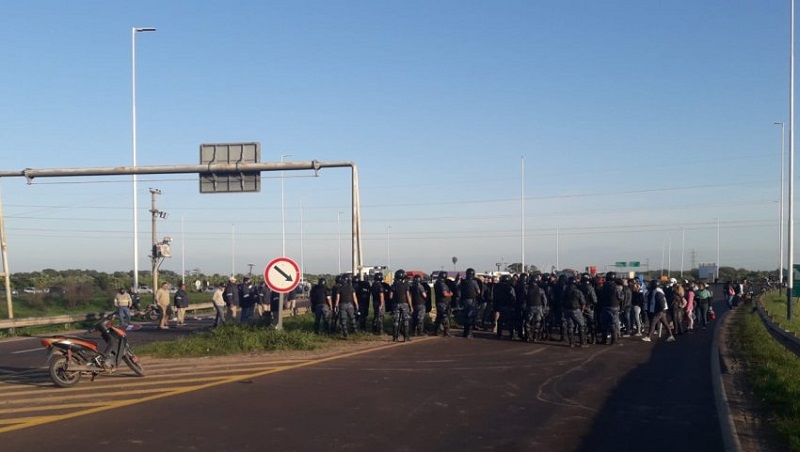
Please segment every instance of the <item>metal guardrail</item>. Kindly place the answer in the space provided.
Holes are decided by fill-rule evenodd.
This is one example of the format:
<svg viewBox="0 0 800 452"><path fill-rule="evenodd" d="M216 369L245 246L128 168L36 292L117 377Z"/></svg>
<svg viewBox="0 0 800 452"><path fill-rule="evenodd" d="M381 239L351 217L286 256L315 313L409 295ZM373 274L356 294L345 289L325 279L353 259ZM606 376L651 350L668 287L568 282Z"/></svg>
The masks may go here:
<svg viewBox="0 0 800 452"><path fill-rule="evenodd" d="M786 348L800 358L800 340L793 331L787 330L773 320L773 318L764 307L761 303L760 298L757 297L755 305L763 323L772 336Z"/></svg>
<svg viewBox="0 0 800 452"><path fill-rule="evenodd" d="M94 320L112 311L103 312L80 314L30 318L8 319L0 320L0 330L28 327L64 324L66 325L77 322ZM188 312L199 310L213 309L213 305L211 302L194 304L187 308Z"/></svg>
<svg viewBox="0 0 800 452"><path fill-rule="evenodd" d="M32 318L8 319L0 320L0 330L4 330L27 327L55 325L62 324L66 325L77 322L97 320L102 316L113 311L103 312L68 315ZM196 303L191 305L187 308L187 312L207 310L213 310L213 303L208 302L204 303ZM305 313L311 309L307 306L307 300L301 299L297 303L297 309L298 313ZM284 308L283 315L284 318L291 315L291 310Z"/></svg>

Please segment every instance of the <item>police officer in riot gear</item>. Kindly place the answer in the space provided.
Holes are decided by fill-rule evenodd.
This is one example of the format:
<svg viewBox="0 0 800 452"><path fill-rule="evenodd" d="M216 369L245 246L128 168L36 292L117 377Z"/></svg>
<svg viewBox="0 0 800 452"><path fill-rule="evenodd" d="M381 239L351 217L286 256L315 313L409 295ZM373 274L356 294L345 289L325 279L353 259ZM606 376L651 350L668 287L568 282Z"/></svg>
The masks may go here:
<svg viewBox="0 0 800 452"><path fill-rule="evenodd" d="M518 336L525 341L524 313L525 315L526 300L528 288L528 273L521 273L518 277L514 286L516 298L515 305L515 329Z"/></svg>
<svg viewBox="0 0 800 452"><path fill-rule="evenodd" d="M586 302L583 294L576 285L574 277L569 277L565 288L562 295L563 314L565 319L568 339L570 347L581 346L585 345L584 319L583 312ZM579 343L574 343L574 331L577 329L579 336Z"/></svg>
<svg viewBox="0 0 800 452"><path fill-rule="evenodd" d="M493 297L495 309L499 311L500 315L497 327L497 337L502 339L502 334L505 329L509 330L509 339L513 340L516 328L516 296L514 288L511 283L511 279L509 275L502 275L499 280L499 283L494 286L493 291Z"/></svg>
<svg viewBox="0 0 800 452"><path fill-rule="evenodd" d="M469 267L466 271L465 279L460 282L459 291L464 312L464 328L463 337L468 338L472 338L474 329L477 304L477 300L480 295L480 287L475 278L475 270Z"/></svg>
<svg viewBox="0 0 800 452"><path fill-rule="evenodd" d="M338 310L340 318L340 325L342 329L342 336L347 338L349 327L355 332L357 327L355 314L358 309L358 301L349 275L346 274L342 276L340 286L334 302L334 308Z"/></svg>
<svg viewBox="0 0 800 452"><path fill-rule="evenodd" d="M436 304L436 316L434 324L434 334L438 335L440 325L443 329L443 335L450 338L450 319L452 314L451 307L451 302L453 294L447 283L446 273L440 272L433 288Z"/></svg>
<svg viewBox="0 0 800 452"><path fill-rule="evenodd" d="M524 297L524 313L523 318L524 338L529 342L534 342L541 339L542 330L542 326L544 318L544 310L547 303L545 292L541 288L538 281L532 278L527 285L527 291Z"/></svg>
<svg viewBox="0 0 800 452"><path fill-rule="evenodd" d="M320 278L317 284L312 287L309 295L312 311L314 314L314 333L319 335L321 323L324 327L324 332L328 333L330 329L329 320L332 302L327 286L327 282L324 278Z"/></svg>
<svg viewBox="0 0 800 452"><path fill-rule="evenodd" d="M585 306L583 310L584 321L585 321L587 332L587 343L592 344L597 341L597 326L596 322L595 311L597 308L598 300L591 276L588 274L584 274L581 278L579 288L583 294L585 299Z"/></svg>
<svg viewBox="0 0 800 452"><path fill-rule="evenodd" d="M614 272L608 272L606 275L606 280L603 285L599 301L602 311L601 326L603 337L603 343L606 343L606 338L610 335L611 339L610 344L616 344L620 335L620 320L619 315L621 306L624 301L624 292L622 288L621 281L618 281Z"/></svg>
<svg viewBox="0 0 800 452"><path fill-rule="evenodd" d="M427 293L423 285L420 275L414 275L412 283L409 288L409 292L411 297L413 309L413 333L417 336L424 336L424 323L426 311L426 301L428 297Z"/></svg>
<svg viewBox="0 0 800 452"><path fill-rule="evenodd" d="M372 299L373 309L373 315L372 330L374 334L383 335L383 325L386 306L386 293L384 287L384 275L380 272L376 272L373 277L373 282L370 287L370 291Z"/></svg>
<svg viewBox="0 0 800 452"><path fill-rule="evenodd" d="M360 275L356 275L354 278L353 284L358 304L357 318L359 331L366 332L367 328L367 317L369 313L369 304L371 292L371 287L369 282L362 279Z"/></svg>
<svg viewBox="0 0 800 452"><path fill-rule="evenodd" d="M549 303L550 327L556 326L559 330L559 341L562 342L565 340L564 334L565 324L563 316L563 296L567 283L567 276L564 274L560 274L557 279L553 280L553 284L550 292Z"/></svg>
<svg viewBox="0 0 800 452"><path fill-rule="evenodd" d="M390 290L390 295L393 311L393 341L397 341L402 328L403 335L406 342L410 341L409 320L412 308L412 304L406 272L402 269L398 269L395 273L395 277Z"/></svg>

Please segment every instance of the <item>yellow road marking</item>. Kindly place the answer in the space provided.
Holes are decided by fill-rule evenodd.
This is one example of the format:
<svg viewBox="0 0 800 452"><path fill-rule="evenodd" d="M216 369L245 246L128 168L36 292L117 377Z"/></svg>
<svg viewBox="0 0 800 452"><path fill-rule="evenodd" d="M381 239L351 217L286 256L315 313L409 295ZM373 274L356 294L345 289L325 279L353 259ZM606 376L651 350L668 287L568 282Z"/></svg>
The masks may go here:
<svg viewBox="0 0 800 452"><path fill-rule="evenodd" d="M91 386L87 388L93 391L95 396L101 396L107 393L98 391L106 389L110 394L119 395L141 393L142 391L137 392L128 390L128 388L135 387L145 387L149 386L162 385L166 382L171 384L176 383L191 383L212 381L227 378L226 376L217 376L213 377L197 378L179 380L154 380L144 381L137 383L126 384L122 387L120 384L114 385ZM21 391L16 393L4 394L4 396L39 395L48 400L70 399L86 397L85 390L83 394L76 394L79 388L74 388L66 389L70 392L65 395L64 388L52 388L47 391ZM29 398L24 400L4 400L4 404L19 403L29 403L38 399L36 398Z"/></svg>
<svg viewBox="0 0 800 452"><path fill-rule="evenodd" d="M313 359L295 364L290 364L248 374L232 376L200 385L184 387L177 389L166 389L162 392L138 399L113 401L106 405L94 407L79 411L64 414L38 417L17 424L4 427L0 427L0 433L4 433L45 424L134 405L169 397L184 394L239 381L251 379L271 374L310 366L318 364L365 354L378 350L383 350L394 347L408 345L405 343L395 343L317 359ZM418 339L414 344L435 338L430 337ZM150 393L156 390L150 391L136 391L140 393ZM4 422L12 422L20 420L11 419Z"/></svg>
<svg viewBox="0 0 800 452"><path fill-rule="evenodd" d="M0 409L0 414L10 414L19 413L62 409L83 408L107 405L109 402L89 402L85 403L80 403L44 406L35 406L19 408L5 409ZM9 423L2 420L0 420L0 423ZM17 421L16 419L12 421Z"/></svg>

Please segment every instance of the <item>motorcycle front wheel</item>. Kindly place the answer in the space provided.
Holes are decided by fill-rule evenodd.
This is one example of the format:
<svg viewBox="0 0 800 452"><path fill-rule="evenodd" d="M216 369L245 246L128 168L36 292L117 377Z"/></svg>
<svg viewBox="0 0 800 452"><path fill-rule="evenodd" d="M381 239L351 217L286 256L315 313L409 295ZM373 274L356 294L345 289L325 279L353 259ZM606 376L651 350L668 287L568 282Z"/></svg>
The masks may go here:
<svg viewBox="0 0 800 452"><path fill-rule="evenodd" d="M67 369L68 365L68 361L66 356L62 355L60 356L56 356L51 359L49 367L49 373L52 380L56 386L63 388L68 388L76 385L80 381L81 375L81 371L70 371ZM74 360L73 363L77 364Z"/></svg>
<svg viewBox="0 0 800 452"><path fill-rule="evenodd" d="M143 368L139 362L138 357L129 349L124 353L123 360L126 364L136 375L143 378L146 374Z"/></svg>
<svg viewBox="0 0 800 452"><path fill-rule="evenodd" d="M160 313L157 309L149 309L148 312L149 319L152 321L159 321L161 316Z"/></svg>

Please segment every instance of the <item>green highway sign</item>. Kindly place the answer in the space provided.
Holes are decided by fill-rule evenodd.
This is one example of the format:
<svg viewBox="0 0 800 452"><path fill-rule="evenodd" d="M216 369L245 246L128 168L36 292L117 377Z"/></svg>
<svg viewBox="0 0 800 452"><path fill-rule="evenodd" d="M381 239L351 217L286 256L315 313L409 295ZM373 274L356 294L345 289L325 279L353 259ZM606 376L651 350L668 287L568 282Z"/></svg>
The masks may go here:
<svg viewBox="0 0 800 452"><path fill-rule="evenodd" d="M627 262L623 261L617 261L619 262L615 262L615 267L627 267Z"/></svg>
<svg viewBox="0 0 800 452"><path fill-rule="evenodd" d="M640 261L632 261L628 262L628 264L629 267L633 267L637 268L640 267Z"/></svg>

